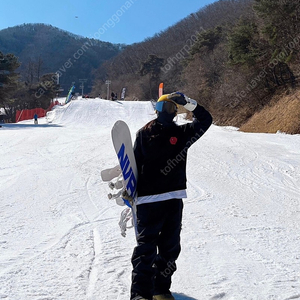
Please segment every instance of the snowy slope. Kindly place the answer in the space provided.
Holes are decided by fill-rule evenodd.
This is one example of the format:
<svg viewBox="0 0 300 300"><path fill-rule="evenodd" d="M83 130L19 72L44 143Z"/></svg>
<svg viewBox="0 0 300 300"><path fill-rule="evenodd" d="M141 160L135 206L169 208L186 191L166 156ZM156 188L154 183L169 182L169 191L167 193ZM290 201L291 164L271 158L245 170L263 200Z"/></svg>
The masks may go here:
<svg viewBox="0 0 300 300"><path fill-rule="evenodd" d="M133 230L128 231L128 237L122 238L118 226L119 215L122 209L106 198L108 186L100 180L100 170L117 164L110 137L110 130L115 120L122 119L128 123L134 139L135 132L155 115L150 102L115 102L97 99L74 101L64 107L57 107L45 118L39 120L39 125L35 126L29 121L4 126L0 131L1 158L0 171L0 299L18 300L23 299L41 300L60 299L83 300L109 299L124 300L129 299L131 265L130 260L135 243ZM176 300L251 299L259 300L276 299L300 299L300 136L257 134L245 134L234 129L212 126L203 138L189 149L188 174L188 197L185 202L182 238L182 251L173 283L173 290Z"/></svg>

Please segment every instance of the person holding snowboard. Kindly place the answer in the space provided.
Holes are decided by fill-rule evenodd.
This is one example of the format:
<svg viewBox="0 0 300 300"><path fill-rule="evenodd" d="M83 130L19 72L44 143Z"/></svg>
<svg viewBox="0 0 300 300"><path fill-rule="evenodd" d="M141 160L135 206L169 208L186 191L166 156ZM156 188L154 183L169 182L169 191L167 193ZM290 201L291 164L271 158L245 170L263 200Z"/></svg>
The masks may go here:
<svg viewBox="0 0 300 300"><path fill-rule="evenodd" d="M179 92L161 96L156 103L157 118L151 121L138 131L134 146L134 152L137 164L138 174L136 209L137 245L133 251L132 260L133 265L131 291L131 300L175 300L170 291L172 274L176 271L176 261L181 250L180 238L183 204L182 198L186 198L186 165L188 148L206 132L212 123L212 118L209 112L192 99ZM182 106L193 112L194 118L193 122L179 126L173 122L178 106Z"/></svg>

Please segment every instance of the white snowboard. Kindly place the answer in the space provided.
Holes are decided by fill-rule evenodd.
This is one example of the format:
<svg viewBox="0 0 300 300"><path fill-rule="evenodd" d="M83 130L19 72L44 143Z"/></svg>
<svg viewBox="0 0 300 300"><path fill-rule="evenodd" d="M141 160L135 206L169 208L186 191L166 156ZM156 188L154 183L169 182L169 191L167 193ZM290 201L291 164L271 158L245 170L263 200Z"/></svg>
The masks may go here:
<svg viewBox="0 0 300 300"><path fill-rule="evenodd" d="M113 143L118 159L121 170L123 177L123 183L126 190L129 196L135 200L137 196L137 167L133 150L133 146L130 131L127 124L123 121L119 120L114 125L111 132L112 139ZM127 199L123 199L126 204L131 208L131 214L129 214L130 210L126 209L122 212L121 217L119 224L121 231L122 236L126 237L127 222L132 216L133 224L136 234L136 207L134 203L129 203Z"/></svg>
<svg viewBox="0 0 300 300"><path fill-rule="evenodd" d="M118 158L121 170L123 175L124 185L130 197L134 198L136 197L137 179L137 168L135 159L130 131L127 125L124 121L118 120L114 125L111 132L113 144Z"/></svg>

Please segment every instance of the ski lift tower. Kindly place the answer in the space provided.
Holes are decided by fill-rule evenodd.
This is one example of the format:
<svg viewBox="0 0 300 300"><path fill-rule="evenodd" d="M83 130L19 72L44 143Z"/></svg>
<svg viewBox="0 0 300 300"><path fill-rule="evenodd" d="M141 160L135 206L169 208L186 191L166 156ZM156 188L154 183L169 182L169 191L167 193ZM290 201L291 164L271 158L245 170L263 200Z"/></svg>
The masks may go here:
<svg viewBox="0 0 300 300"><path fill-rule="evenodd" d="M56 101L58 101L59 92L60 93L64 91L64 90L63 88L59 88L56 90ZM59 82L60 76L58 72L56 74L56 80L57 78L56 82L58 88L59 87Z"/></svg>
<svg viewBox="0 0 300 300"><path fill-rule="evenodd" d="M105 83L107 86L107 100L109 100L109 85L111 84L111 80L106 80Z"/></svg>
<svg viewBox="0 0 300 300"><path fill-rule="evenodd" d="M82 90L82 97L83 97L84 83L88 82L87 81L87 79L79 79L80 84L81 83L80 87Z"/></svg>

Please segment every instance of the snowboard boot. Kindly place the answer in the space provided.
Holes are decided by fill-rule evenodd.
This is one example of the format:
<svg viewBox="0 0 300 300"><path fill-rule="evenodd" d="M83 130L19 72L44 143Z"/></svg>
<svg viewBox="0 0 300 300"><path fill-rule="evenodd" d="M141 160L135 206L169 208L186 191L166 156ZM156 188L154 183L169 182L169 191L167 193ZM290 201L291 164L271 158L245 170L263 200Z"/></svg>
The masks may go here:
<svg viewBox="0 0 300 300"><path fill-rule="evenodd" d="M133 300L149 300L140 296L135 296L137 297L133 298Z"/></svg>
<svg viewBox="0 0 300 300"><path fill-rule="evenodd" d="M175 300L175 298L170 294L158 294L160 295L155 295L153 296L153 300Z"/></svg>

